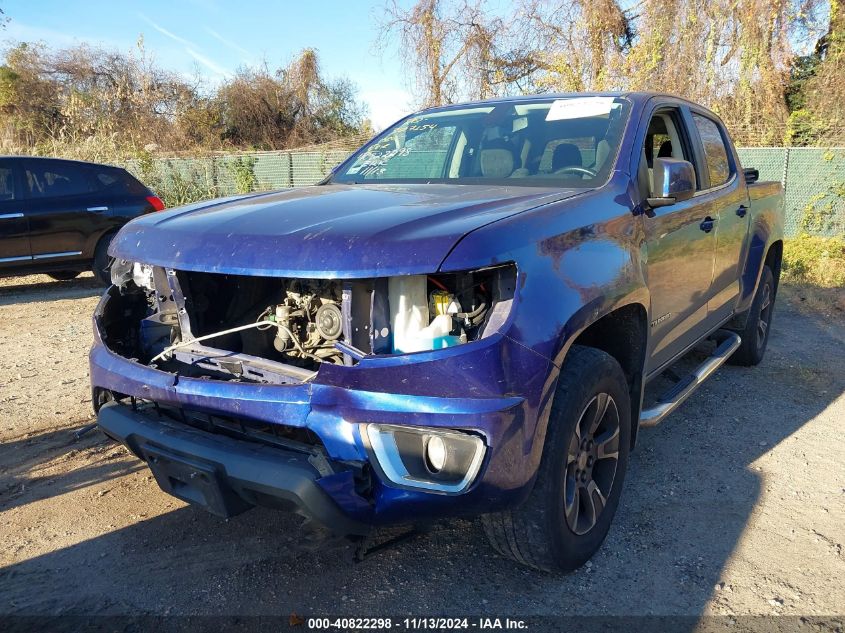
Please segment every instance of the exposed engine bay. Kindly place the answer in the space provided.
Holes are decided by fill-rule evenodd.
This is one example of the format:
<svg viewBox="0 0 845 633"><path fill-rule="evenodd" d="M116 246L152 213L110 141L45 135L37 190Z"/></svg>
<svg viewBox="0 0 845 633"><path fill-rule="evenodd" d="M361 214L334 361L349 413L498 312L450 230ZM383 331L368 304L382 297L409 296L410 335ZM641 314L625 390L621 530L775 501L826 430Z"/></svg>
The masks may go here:
<svg viewBox="0 0 845 633"><path fill-rule="evenodd" d="M473 272L403 276L358 280L298 279L177 271L119 260L113 264L111 298L99 318L101 331L111 350L156 368L192 376L271 383L298 382L312 378L322 364L351 365L370 355L396 354L441 349L471 342L495 331L505 322L514 294L516 274L513 264Z"/></svg>
<svg viewBox="0 0 845 633"><path fill-rule="evenodd" d="M236 327L246 326L246 329L219 335L207 340L214 347L306 367L315 362L329 362L342 363L342 353L333 346L342 336L342 286L339 282L320 280L283 280L259 277L237 277L198 273L179 273L192 333L197 339Z"/></svg>

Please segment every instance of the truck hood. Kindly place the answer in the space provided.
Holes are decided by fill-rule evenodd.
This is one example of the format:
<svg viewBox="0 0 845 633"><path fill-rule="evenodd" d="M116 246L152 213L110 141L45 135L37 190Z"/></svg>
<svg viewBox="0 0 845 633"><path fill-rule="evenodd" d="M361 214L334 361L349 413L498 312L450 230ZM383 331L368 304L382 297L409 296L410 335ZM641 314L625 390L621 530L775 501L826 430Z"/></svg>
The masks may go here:
<svg viewBox="0 0 845 633"><path fill-rule="evenodd" d="M210 201L144 216L125 225L109 247L111 256L181 270L250 275L322 278L350 278L435 272L458 241L469 232L506 217L587 191L526 187L466 185L418 184L410 185L326 185Z"/></svg>

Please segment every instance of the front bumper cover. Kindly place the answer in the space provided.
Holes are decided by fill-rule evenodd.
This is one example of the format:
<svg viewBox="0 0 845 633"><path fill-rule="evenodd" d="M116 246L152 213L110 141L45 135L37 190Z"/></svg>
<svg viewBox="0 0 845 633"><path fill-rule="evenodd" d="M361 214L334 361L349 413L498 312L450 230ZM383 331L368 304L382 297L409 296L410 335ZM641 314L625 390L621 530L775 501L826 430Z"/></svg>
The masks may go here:
<svg viewBox="0 0 845 633"><path fill-rule="evenodd" d="M119 403L109 403L102 406L98 415L98 426L105 434L127 446L131 452L148 463L160 487L166 492L185 501L201 506L213 513L225 517L236 515L256 505L277 507L293 511L330 528L340 535L366 534L370 527L348 517L318 484L320 475L305 454L207 433L170 423L156 416L154 411L135 410Z"/></svg>

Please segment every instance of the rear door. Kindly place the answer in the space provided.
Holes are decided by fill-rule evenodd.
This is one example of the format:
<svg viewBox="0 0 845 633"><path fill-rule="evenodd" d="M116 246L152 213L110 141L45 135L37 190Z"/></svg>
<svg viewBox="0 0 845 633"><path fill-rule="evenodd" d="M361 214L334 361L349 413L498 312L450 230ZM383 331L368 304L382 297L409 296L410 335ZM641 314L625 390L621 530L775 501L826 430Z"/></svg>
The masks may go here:
<svg viewBox="0 0 845 633"><path fill-rule="evenodd" d="M707 198L697 194L690 199L668 206L655 208L643 217L647 252L647 272L651 301L648 371L656 371L684 351L706 333L708 325L708 299L712 284L716 242L714 228L716 212ZM690 161L695 166L697 177L701 170L696 157L694 141L689 129L689 115L685 105L669 103L655 107L642 137L638 179L643 197L650 196L653 179L652 168L654 159L668 157Z"/></svg>
<svg viewBox="0 0 845 633"><path fill-rule="evenodd" d="M154 196L153 192L125 170L117 167L102 165L91 165L98 200L102 206L108 206L108 214L112 219L112 228L118 228L131 219L148 212L155 211L150 199Z"/></svg>
<svg viewBox="0 0 845 633"><path fill-rule="evenodd" d="M96 197L96 188L90 168L87 164L68 161L41 159L30 159L25 162L22 181L27 199L27 211L30 233L30 241L33 259L44 262L87 259L92 256L89 238L99 230L103 215L107 213L109 207Z"/></svg>
<svg viewBox="0 0 845 633"><path fill-rule="evenodd" d="M705 181L701 197L711 201L716 214L717 223L715 229L716 249L713 284L708 302L709 319L714 325L731 315L739 297L742 271L741 263L745 261L745 252L750 219L749 210L750 203L744 179L740 176L737 161L722 124L708 113L693 110L691 116L703 168L702 176Z"/></svg>
<svg viewBox="0 0 845 633"><path fill-rule="evenodd" d="M0 159L0 269L7 269L25 264L31 260L27 220L24 210L24 200L22 200L18 166L18 162L13 159Z"/></svg>

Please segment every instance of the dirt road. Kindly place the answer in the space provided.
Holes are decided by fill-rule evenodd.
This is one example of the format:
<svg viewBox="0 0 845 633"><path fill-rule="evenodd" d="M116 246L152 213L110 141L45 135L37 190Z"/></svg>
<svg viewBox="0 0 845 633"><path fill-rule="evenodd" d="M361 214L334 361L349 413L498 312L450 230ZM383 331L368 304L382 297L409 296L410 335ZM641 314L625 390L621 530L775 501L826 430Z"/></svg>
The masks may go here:
<svg viewBox="0 0 845 633"><path fill-rule="evenodd" d="M476 521L448 521L432 532L355 564L347 545L313 553L297 547L300 534L296 517L257 509L225 522L161 493L147 470L124 450L95 432L74 443L72 432L92 420L86 355L90 340L90 317L100 292L89 278L63 284L32 276L0 282L0 614L125 613L180 614L486 614L844 614L845 608L845 320L840 312L825 318L805 314L780 298L767 357L757 369L725 367L661 426L643 432L632 460L620 509L607 541L590 565L569 576L551 576L520 568L492 554Z"/></svg>

